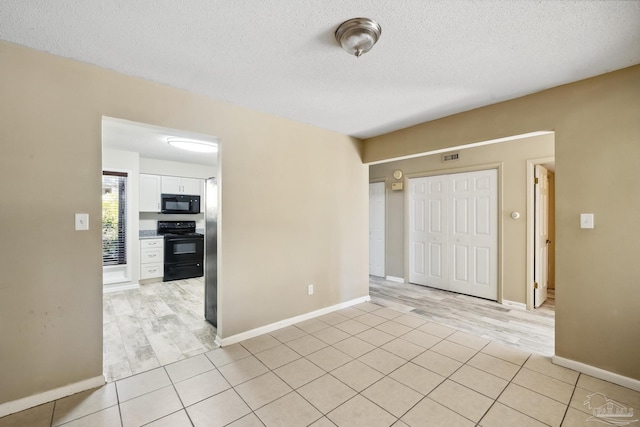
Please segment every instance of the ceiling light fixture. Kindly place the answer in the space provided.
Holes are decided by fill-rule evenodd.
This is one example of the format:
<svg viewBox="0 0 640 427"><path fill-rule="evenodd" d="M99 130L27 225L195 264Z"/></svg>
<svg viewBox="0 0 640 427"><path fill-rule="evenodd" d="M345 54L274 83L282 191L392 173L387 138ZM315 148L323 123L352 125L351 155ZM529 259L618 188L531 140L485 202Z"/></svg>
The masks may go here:
<svg viewBox="0 0 640 427"><path fill-rule="evenodd" d="M354 55L358 57L367 52L373 47L378 40L381 34L381 26L376 22L368 18L354 18L344 22L336 29L335 36L337 41L347 53Z"/></svg>
<svg viewBox="0 0 640 427"><path fill-rule="evenodd" d="M181 138L168 138L167 141L168 144L177 148L190 151L204 153L210 153L217 152L218 148L216 143L209 141L193 140Z"/></svg>

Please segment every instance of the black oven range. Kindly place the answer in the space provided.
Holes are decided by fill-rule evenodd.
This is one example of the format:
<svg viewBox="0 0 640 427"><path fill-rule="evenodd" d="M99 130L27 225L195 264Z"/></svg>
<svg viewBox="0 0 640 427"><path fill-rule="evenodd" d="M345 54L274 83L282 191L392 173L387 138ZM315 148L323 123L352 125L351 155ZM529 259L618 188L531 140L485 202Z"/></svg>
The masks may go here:
<svg viewBox="0 0 640 427"><path fill-rule="evenodd" d="M204 235L196 232L196 221L158 221L157 228L158 234L164 235L164 272L163 281L167 281L197 277L203 276L204 272L203 266L204 254Z"/></svg>

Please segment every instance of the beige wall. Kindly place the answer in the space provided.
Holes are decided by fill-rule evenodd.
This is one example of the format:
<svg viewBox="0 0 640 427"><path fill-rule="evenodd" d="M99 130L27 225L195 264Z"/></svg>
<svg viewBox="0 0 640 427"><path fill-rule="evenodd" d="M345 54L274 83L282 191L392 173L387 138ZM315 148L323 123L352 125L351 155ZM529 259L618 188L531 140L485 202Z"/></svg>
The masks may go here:
<svg viewBox="0 0 640 427"><path fill-rule="evenodd" d="M360 143L346 136L219 102L182 91L2 42L0 46L0 161L2 201L0 211L0 404L102 374L102 309L100 209L101 167L101 121L103 115L221 137L223 166L220 178L222 193L221 233L222 263L219 275L220 332L223 337L368 294L367 261L367 167L361 163ZM82 233L73 230L75 212L89 212L91 229ZM315 294L307 297L306 284L315 283Z"/></svg>
<svg viewBox="0 0 640 427"><path fill-rule="evenodd" d="M542 130L555 130L556 226L556 355L630 377L640 379L640 265L637 259L640 252L640 224L637 220L640 209L640 192L638 188L638 167L640 159L640 65L524 97L429 122L365 141L365 163L442 148ZM595 230L579 229L580 212L595 213Z"/></svg>
<svg viewBox="0 0 640 427"><path fill-rule="evenodd" d="M391 191L391 183L396 182L392 175L395 169L402 170L406 177L424 174L431 174L453 173L492 168L499 163L500 167L499 181L500 185L499 202L502 207L499 235L501 243L501 266L502 298L526 304L526 227L527 219L526 180L527 160L554 156L554 137L552 133L508 142L460 150L460 160L443 163L441 154L420 157L370 166L370 181L385 179L387 184L386 201L386 275L408 279L408 272L405 272L405 254L408 249L405 240L405 200L408 196L407 191ZM520 219L514 220L510 216L515 210L521 213Z"/></svg>

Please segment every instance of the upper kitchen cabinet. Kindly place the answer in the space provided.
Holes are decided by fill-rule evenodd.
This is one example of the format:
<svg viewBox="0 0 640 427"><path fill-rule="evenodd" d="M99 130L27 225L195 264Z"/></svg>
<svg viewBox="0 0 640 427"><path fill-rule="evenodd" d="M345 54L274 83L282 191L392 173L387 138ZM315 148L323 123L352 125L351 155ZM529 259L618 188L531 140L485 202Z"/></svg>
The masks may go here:
<svg viewBox="0 0 640 427"><path fill-rule="evenodd" d="M161 208L161 185L162 183L161 176L157 175L140 174L139 187L140 185L139 198L139 212L160 212Z"/></svg>
<svg viewBox="0 0 640 427"><path fill-rule="evenodd" d="M161 176L161 183L162 193L175 194L197 195L201 195L202 191L202 184L203 180L199 179L168 176Z"/></svg>

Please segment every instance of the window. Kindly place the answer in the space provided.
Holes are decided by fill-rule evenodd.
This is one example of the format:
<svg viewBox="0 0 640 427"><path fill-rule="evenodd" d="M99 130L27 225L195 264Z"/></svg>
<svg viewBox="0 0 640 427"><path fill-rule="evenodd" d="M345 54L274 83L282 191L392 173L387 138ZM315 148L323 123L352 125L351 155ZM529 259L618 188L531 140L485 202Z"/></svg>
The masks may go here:
<svg viewBox="0 0 640 427"><path fill-rule="evenodd" d="M127 173L103 171L102 182L102 214L103 266L114 265L121 265L126 264L126 217L127 211L126 207L127 193Z"/></svg>

